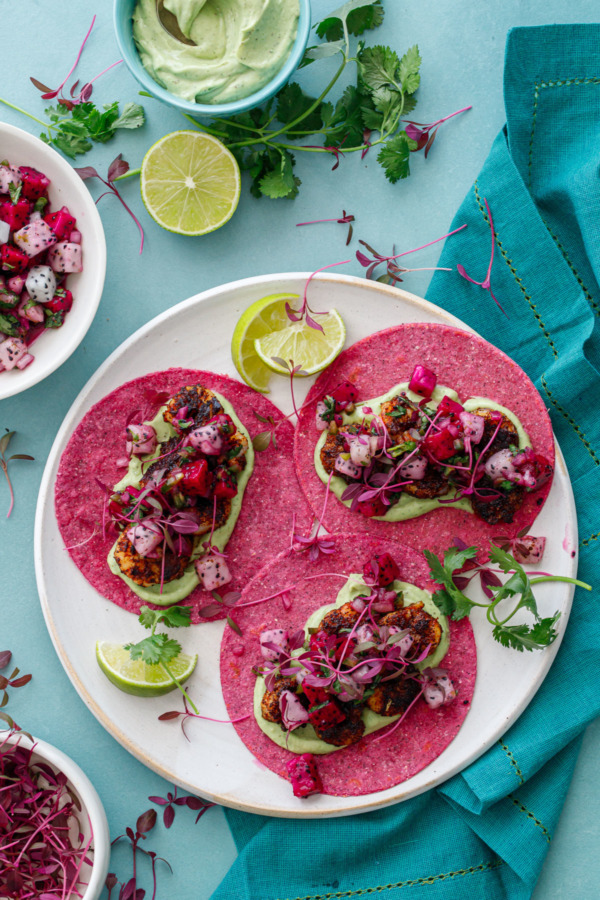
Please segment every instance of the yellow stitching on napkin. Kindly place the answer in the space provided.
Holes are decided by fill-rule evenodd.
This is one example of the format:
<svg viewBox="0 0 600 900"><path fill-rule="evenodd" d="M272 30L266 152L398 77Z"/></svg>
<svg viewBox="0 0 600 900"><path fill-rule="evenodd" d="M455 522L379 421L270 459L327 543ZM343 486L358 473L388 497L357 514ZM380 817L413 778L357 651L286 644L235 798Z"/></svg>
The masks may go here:
<svg viewBox="0 0 600 900"><path fill-rule="evenodd" d="M570 414L565 411L564 409L553 396L547 385L545 377L541 375L541 383L550 400L555 407L562 415L571 426L580 440L581 440L592 459L596 465L600 465L600 459L591 445L585 434Z"/></svg>
<svg viewBox="0 0 600 900"><path fill-rule="evenodd" d="M600 540L600 532L591 535L587 538L580 541L580 547L587 547L593 541Z"/></svg>
<svg viewBox="0 0 600 900"><path fill-rule="evenodd" d="M597 315L600 315L600 306L596 303L588 289L586 287L581 277L570 260L566 250L562 245L557 237L552 231L545 219L542 219L549 233L555 242L576 279L582 289L587 300L595 311Z"/></svg>
<svg viewBox="0 0 600 900"><path fill-rule="evenodd" d="M523 775L517 762L514 756L508 747L500 739L499 743L506 754L512 767L515 769L515 772L519 780L520 784L524 784L525 780Z"/></svg>
<svg viewBox="0 0 600 900"><path fill-rule="evenodd" d="M539 827L545 836L547 843L551 843L551 835L543 824L536 818L534 814L525 807L514 795L510 794L508 797L511 801L535 823L536 827Z"/></svg>
<svg viewBox="0 0 600 900"><path fill-rule="evenodd" d="M516 268L513 266L512 261L508 256L498 235L495 229L494 232L495 239L498 247L513 276L528 304L550 347L555 358L558 359L558 351L531 297L527 292L520 277L518 276ZM475 180L474 188L476 199L480 210L489 226L489 220L481 199L478 188L478 182Z"/></svg>
<svg viewBox="0 0 600 900"><path fill-rule="evenodd" d="M434 884L436 882L494 869L504 865L504 860L498 859L493 862L483 864L441 874L399 882L391 884L338 892L329 892L325 894L313 895L308 895L301 897L293 898L293 900L330 900L368 895L399 888Z"/></svg>
<svg viewBox="0 0 600 900"><path fill-rule="evenodd" d="M531 188L532 178L533 145L539 97L539 89L540 85L536 82L534 86L534 95L533 108L532 125L529 146L528 169L528 187Z"/></svg>

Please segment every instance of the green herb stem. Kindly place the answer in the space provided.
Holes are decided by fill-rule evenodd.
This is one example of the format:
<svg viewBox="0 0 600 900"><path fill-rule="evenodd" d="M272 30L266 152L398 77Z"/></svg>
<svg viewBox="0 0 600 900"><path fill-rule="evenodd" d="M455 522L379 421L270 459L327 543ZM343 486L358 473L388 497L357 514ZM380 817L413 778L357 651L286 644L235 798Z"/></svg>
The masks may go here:
<svg viewBox="0 0 600 900"><path fill-rule="evenodd" d="M113 181L121 181L133 176L140 175L141 171L141 167L136 169L130 169L125 173L113 179Z"/></svg>
<svg viewBox="0 0 600 900"><path fill-rule="evenodd" d="M191 116L185 113L182 113L183 117L196 127L197 129L216 137L221 138L227 138L227 133L200 123ZM241 127L237 123L233 123L237 127Z"/></svg>
<svg viewBox="0 0 600 900"><path fill-rule="evenodd" d="M185 698L186 698L190 705L196 715L199 715L199 711L190 697L179 681L174 675L171 670L169 666L166 662L161 662L160 664L165 672L171 679Z"/></svg>
<svg viewBox="0 0 600 900"><path fill-rule="evenodd" d="M39 124L46 129L50 129L52 126L21 108L0 97L0 103L2 103L8 107L26 116Z"/></svg>
<svg viewBox="0 0 600 900"><path fill-rule="evenodd" d="M532 585L545 582L562 582L572 584L592 592L593 588L590 585L581 581L565 576L558 576L550 575L548 576L540 576L536 578L532 578L529 583Z"/></svg>

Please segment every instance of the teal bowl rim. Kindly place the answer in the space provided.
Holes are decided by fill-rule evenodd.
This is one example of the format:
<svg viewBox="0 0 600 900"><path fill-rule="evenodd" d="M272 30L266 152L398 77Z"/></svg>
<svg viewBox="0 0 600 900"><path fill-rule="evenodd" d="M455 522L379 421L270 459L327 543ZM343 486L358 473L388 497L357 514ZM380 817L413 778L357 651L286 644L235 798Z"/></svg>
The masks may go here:
<svg viewBox="0 0 600 900"><path fill-rule="evenodd" d="M231 102L219 104L200 104L180 98L163 88L151 77L142 64L134 42L130 23L136 0L114 0L114 29L120 52L130 72L146 91L158 99L190 115L198 117L214 117L234 115L258 106L270 98L285 85L301 62L308 43L311 24L311 11L310 0L299 0L300 11L296 38L291 51L284 65L268 83L259 90L248 96Z"/></svg>

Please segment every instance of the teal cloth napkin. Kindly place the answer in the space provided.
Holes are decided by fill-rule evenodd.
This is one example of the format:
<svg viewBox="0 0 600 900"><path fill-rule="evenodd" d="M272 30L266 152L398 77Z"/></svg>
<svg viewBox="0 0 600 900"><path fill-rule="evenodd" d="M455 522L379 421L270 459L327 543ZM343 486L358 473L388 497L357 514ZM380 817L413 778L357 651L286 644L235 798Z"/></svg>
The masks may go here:
<svg viewBox="0 0 600 900"><path fill-rule="evenodd" d="M509 317L503 315L486 292L453 274L436 273L427 298L455 314L509 354L527 371L545 400L573 482L579 521L580 579L597 584L595 594L577 590L567 632L555 662L537 695L515 725L480 759L438 789L396 806L360 816L319 821L278 820L225 811L240 855L212 900L333 900L380 895L391 898L472 897L517 899L530 897L557 824L577 756L583 729L600 712L600 622L597 573L600 567L600 418L598 414L600 341L600 184L597 136L600 132L600 25L517 28L508 34L505 68L506 127L497 138L480 175L459 210L452 227L469 226L447 242L439 265L454 267L460 261L472 277L483 279L489 262L489 227L483 197L491 207L497 239L491 285Z"/></svg>

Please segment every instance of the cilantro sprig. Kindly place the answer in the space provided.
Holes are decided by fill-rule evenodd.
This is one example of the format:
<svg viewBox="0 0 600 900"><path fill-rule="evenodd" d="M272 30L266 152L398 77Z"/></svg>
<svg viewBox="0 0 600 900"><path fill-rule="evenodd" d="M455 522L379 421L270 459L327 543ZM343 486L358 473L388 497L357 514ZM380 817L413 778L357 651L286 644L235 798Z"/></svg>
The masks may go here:
<svg viewBox="0 0 600 900"><path fill-rule="evenodd" d="M243 170L252 176L251 193L257 197L292 198L297 195L301 182L294 172L297 152L322 153L334 156L336 168L342 155L352 152L366 153L371 147L379 147L378 159L389 181L393 183L410 175L409 156L418 146L402 127L402 117L416 107L415 93L419 85L421 58L417 47L413 46L401 56L389 47L381 45L366 48L362 39L351 52L351 36L360 36L382 24L384 17L383 0L349 0L316 25L316 33L324 42L307 48L302 67L332 56L341 56L340 66L318 97L311 96L296 82L289 83L266 105L226 119L220 118L204 125L189 117L193 125L219 138L232 152ZM337 100L330 99L331 91L351 62L356 64L356 83L348 85ZM312 136L321 139L319 144L306 143Z"/></svg>
<svg viewBox="0 0 600 900"><path fill-rule="evenodd" d="M135 643L127 643L124 648L129 651L132 660L141 660L150 665L160 665L187 700L197 715L198 710L168 664L182 652L181 643L164 632L156 633L157 627L162 624L172 628L189 627L191 623L190 617L191 613L190 608L176 605L165 609L153 610L146 606L141 607L139 618L140 624L151 632L149 636Z"/></svg>
<svg viewBox="0 0 600 900"><path fill-rule="evenodd" d="M553 643L557 636L556 625L560 617L559 611L548 617L540 617L532 586L543 582L566 582L592 591L592 586L566 576L542 575L532 578L509 552L492 544L489 554L489 562L510 577L503 582L486 567L471 563L469 567L471 571L490 574L484 579L485 592L489 599L487 603L474 601L457 586L456 573L473 560L479 551L476 547L450 547L444 554L443 564L432 551L423 551L430 568L431 578L442 587L433 594L433 599L442 613L457 621L469 615L474 607L480 607L486 609L486 617L493 627L492 636L502 645L519 651L541 649ZM513 625L507 624L521 608L526 610L535 618L532 626L525 623ZM500 612L501 601L513 599L515 604L507 615Z"/></svg>

